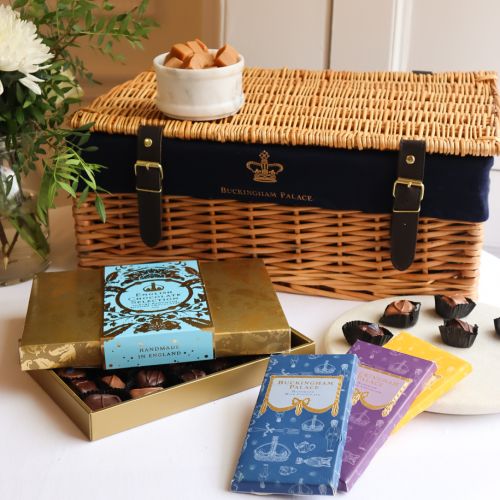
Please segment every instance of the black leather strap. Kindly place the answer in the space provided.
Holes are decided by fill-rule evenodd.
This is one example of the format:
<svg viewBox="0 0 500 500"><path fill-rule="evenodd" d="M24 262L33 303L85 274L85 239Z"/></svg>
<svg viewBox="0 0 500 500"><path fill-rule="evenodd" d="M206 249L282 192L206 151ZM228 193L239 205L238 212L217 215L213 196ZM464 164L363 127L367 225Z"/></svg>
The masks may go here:
<svg viewBox="0 0 500 500"><path fill-rule="evenodd" d="M143 241L147 246L152 247L156 246L161 239L162 221L162 190L163 170L161 162L162 128L153 126L141 126L138 132L137 155L137 160L134 166L136 178L136 189L138 200L140 233Z"/></svg>
<svg viewBox="0 0 500 500"><path fill-rule="evenodd" d="M399 270L405 270L412 264L415 256L420 208L421 201L424 195L424 186L423 182L425 162L425 141L402 140L400 144L397 172L398 177L393 186L393 194L394 200L391 227L391 259L395 268Z"/></svg>

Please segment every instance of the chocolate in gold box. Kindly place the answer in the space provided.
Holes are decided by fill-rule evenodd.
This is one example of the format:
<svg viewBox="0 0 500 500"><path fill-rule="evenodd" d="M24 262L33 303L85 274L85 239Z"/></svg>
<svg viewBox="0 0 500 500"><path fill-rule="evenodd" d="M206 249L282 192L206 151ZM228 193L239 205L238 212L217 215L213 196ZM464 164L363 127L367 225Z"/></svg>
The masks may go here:
<svg viewBox="0 0 500 500"><path fill-rule="evenodd" d="M219 262L184 261L107 267L103 270L80 270L38 274L33 282L23 336L20 342L19 349L22 371L63 367L101 367L112 369L183 362L190 362L230 356L267 354L290 350L291 331L266 271L263 262L256 258Z"/></svg>
<svg viewBox="0 0 500 500"><path fill-rule="evenodd" d="M269 360L269 356L237 357L191 363L164 365L146 369L133 368L109 371L97 369L83 369L35 370L28 372L90 440L96 440L152 421L250 388L260 384ZM288 352L294 355L305 354L313 355L315 351L315 342L291 328L291 346Z"/></svg>

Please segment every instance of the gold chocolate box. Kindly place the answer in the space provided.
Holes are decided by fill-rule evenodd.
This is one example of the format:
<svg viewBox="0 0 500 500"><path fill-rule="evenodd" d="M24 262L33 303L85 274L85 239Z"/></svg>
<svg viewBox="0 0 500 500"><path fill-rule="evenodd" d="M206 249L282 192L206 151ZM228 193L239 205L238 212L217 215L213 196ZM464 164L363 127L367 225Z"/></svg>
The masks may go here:
<svg viewBox="0 0 500 500"><path fill-rule="evenodd" d="M102 336L103 320L103 270L79 270L38 274L33 282L23 336L19 345L19 350L22 370L31 370L64 367L102 367L104 358ZM267 354L288 350L290 346L290 329L262 261L258 259L242 259L219 262L200 262L199 266L205 287L207 300L213 324L213 341L214 357Z"/></svg>
<svg viewBox="0 0 500 500"><path fill-rule="evenodd" d="M70 387L54 370L36 370L28 372L74 422L90 440L96 440L155 420L259 385L262 381L269 357L266 356L249 361L241 357L241 363L199 379L173 386L137 399L133 399L93 412ZM315 354L315 342L292 329L291 334L292 347L289 352L297 354Z"/></svg>

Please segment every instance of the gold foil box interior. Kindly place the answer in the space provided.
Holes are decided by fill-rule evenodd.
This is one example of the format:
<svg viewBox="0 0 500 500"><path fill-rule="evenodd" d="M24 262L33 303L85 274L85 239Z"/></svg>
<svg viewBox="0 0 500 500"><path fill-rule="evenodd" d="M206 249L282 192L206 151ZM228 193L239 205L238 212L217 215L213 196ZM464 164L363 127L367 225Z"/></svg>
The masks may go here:
<svg viewBox="0 0 500 500"><path fill-rule="evenodd" d="M36 276L33 283L23 335L18 346L22 370L31 370L64 367L100 367L103 363L102 342L101 338L103 317L103 270L77 270L73 271L42 273ZM266 354L288 350L290 346L290 328L262 261L258 259L241 259L221 262L200 262L200 271L205 285L206 293L214 328L214 357Z"/></svg>
<svg viewBox="0 0 500 500"><path fill-rule="evenodd" d="M54 370L33 370L28 373L47 393L81 430L89 440L97 440L190 408L240 392L260 384L269 360L268 355L250 361L241 357L241 364L211 374L203 378L171 387L150 395L128 401L93 412ZM315 342L292 328L291 333L291 348L288 353L310 355L315 353Z"/></svg>

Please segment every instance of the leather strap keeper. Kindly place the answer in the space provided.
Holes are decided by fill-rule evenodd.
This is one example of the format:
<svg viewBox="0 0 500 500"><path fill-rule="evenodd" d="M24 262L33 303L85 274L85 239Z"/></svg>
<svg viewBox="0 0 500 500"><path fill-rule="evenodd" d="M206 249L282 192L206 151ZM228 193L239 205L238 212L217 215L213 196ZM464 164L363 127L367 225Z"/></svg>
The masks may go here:
<svg viewBox="0 0 500 500"><path fill-rule="evenodd" d="M407 140L402 140L400 144L397 172L398 177L393 186L393 196L394 200L391 227L391 260L395 268L402 271L408 268L413 262L415 256L420 208L424 193L424 186L423 182L425 162L425 141Z"/></svg>
<svg viewBox="0 0 500 500"><path fill-rule="evenodd" d="M136 179L136 189L138 200L140 235L143 241L148 247L155 247L161 239L162 225L162 192L163 170L161 163L162 127L148 126L141 126L138 131L137 158L134 168Z"/></svg>

